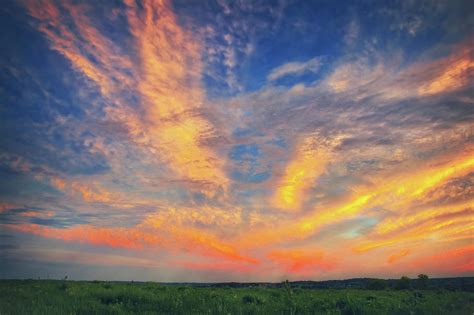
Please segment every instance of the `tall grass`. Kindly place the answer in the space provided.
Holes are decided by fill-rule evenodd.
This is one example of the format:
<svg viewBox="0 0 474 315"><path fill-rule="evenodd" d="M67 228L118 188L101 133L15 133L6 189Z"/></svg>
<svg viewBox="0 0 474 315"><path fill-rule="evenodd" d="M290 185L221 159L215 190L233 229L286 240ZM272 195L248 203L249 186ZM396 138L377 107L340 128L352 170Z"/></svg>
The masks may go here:
<svg viewBox="0 0 474 315"><path fill-rule="evenodd" d="M439 290L380 290L322 289L316 290L292 288L290 283L286 282L279 288L200 288L188 286L168 286L152 283L75 282L71 281L35 280L12 281L2 280L0 284L0 314L213 314L467 314L474 314L474 293Z"/></svg>

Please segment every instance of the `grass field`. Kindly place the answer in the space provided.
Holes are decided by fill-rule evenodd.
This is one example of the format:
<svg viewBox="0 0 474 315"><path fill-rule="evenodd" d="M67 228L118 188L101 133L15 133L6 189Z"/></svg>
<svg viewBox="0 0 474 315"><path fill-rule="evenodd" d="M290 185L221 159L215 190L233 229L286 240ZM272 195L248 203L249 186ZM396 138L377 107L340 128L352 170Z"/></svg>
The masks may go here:
<svg viewBox="0 0 474 315"><path fill-rule="evenodd" d="M474 292L438 290L388 290L332 289L302 289L285 285L280 288L204 288L189 286L165 285L148 283L83 282L44 280L0 280L0 314L129 314L133 313L148 314L467 314L472 315L474 311Z"/></svg>

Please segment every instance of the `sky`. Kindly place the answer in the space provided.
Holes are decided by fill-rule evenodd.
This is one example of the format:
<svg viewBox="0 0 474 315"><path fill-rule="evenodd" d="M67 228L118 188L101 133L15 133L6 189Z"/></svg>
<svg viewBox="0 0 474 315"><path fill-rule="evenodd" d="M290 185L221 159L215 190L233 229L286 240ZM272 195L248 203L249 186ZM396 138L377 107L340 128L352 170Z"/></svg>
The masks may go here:
<svg viewBox="0 0 474 315"><path fill-rule="evenodd" d="M53 278L182 282L317 280L362 277L396 278L424 273L434 277L474 276L474 1L295 1L291 0L141 1L37 1L3 1L0 16L0 278Z"/></svg>

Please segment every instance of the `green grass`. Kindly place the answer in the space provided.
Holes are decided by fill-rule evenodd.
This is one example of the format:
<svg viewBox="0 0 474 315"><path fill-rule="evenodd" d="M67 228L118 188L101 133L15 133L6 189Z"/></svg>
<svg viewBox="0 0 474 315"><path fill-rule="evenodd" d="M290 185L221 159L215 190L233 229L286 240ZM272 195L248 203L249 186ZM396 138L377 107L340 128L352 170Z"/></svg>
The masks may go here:
<svg viewBox="0 0 474 315"><path fill-rule="evenodd" d="M472 315L474 311L474 292L457 292L442 290L425 290L421 291L411 290L383 290L379 291L346 289L342 290L328 289L315 290L285 287L281 288L202 288L187 286L167 286L154 283L130 283L86 282L35 280L1 280L0 285L0 314L159 314L467 314Z"/></svg>

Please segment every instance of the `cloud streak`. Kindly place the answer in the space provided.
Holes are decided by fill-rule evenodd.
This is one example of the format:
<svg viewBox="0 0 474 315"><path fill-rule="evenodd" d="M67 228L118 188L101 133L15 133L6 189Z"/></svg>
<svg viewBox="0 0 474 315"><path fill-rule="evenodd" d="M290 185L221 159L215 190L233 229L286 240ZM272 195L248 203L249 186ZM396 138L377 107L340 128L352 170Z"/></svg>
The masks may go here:
<svg viewBox="0 0 474 315"><path fill-rule="evenodd" d="M319 69L322 63L321 58L316 57L305 62L290 62L276 68L271 71L267 78L270 81L274 81L280 78L290 75L300 75L306 72L316 73Z"/></svg>

